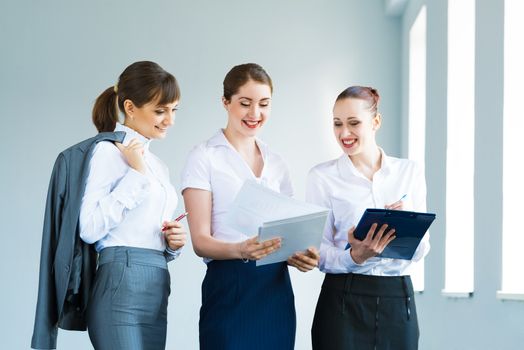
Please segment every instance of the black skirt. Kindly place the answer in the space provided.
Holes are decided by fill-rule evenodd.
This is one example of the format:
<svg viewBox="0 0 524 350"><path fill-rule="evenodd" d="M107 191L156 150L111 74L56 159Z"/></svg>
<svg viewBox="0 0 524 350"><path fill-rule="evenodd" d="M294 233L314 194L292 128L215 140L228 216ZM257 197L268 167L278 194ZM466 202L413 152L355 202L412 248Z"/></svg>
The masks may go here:
<svg viewBox="0 0 524 350"><path fill-rule="evenodd" d="M391 277L350 274L326 274L317 305L312 328L312 344L314 350L335 350L339 349L376 350L413 350L418 349L419 330L412 283L409 276L397 276Z"/></svg>

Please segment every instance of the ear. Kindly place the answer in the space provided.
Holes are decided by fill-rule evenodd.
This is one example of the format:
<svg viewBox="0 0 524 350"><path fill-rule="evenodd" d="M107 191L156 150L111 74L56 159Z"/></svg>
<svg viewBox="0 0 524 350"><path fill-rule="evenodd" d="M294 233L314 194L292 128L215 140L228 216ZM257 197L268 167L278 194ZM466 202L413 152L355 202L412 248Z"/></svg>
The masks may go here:
<svg viewBox="0 0 524 350"><path fill-rule="evenodd" d="M128 99L126 99L123 103L123 104L125 115L133 119L133 114L136 108L136 107L132 101Z"/></svg>
<svg viewBox="0 0 524 350"><path fill-rule="evenodd" d="M378 113L373 117L372 122L372 127L374 131L376 131L381 128L382 117L380 113Z"/></svg>
<svg viewBox="0 0 524 350"><path fill-rule="evenodd" d="M223 106L227 111L229 106L229 105L231 101L228 101L223 95L222 98L222 102Z"/></svg>

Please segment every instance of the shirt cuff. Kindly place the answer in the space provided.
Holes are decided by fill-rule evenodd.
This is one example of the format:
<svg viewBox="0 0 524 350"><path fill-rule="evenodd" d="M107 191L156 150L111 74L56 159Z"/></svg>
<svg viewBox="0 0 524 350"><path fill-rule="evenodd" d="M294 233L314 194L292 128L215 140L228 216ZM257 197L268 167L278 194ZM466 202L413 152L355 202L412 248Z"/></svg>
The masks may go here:
<svg viewBox="0 0 524 350"><path fill-rule="evenodd" d="M130 168L122 179L112 193L115 199L122 203L128 209L132 209L138 206L150 192L150 181L145 175L131 168Z"/></svg>
<svg viewBox="0 0 524 350"><path fill-rule="evenodd" d="M350 249L352 248L347 249L349 250L344 250L344 253L342 257L342 262L349 270L350 271L354 268L363 266L363 264L357 264L353 259L350 253Z"/></svg>
<svg viewBox="0 0 524 350"><path fill-rule="evenodd" d="M167 260L170 261L176 259L181 253L182 247L181 247L176 250L171 249L169 246L166 246L165 253Z"/></svg>

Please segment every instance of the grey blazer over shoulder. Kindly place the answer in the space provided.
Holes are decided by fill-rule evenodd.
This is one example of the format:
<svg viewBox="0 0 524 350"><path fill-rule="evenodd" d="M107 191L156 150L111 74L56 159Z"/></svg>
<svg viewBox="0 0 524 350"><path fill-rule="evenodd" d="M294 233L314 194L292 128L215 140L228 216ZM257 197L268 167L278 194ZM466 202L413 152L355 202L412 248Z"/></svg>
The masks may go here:
<svg viewBox="0 0 524 350"><path fill-rule="evenodd" d="M96 252L93 245L86 244L79 238L79 214L93 150L97 143L101 141L123 142L125 132L102 132L65 150L59 154L54 165L48 190L44 220L40 261L38 297L31 347L35 349L56 349L58 327L69 330L87 330L85 313L90 289L96 269Z"/></svg>

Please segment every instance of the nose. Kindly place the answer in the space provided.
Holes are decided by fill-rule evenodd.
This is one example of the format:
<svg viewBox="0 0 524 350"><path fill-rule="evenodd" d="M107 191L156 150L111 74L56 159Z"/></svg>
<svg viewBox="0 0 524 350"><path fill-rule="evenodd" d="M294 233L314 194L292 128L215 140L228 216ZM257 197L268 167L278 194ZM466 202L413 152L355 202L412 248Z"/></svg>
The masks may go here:
<svg viewBox="0 0 524 350"><path fill-rule="evenodd" d="M351 135L351 131L346 127L343 127L340 132L340 137L345 138L343 137L347 137Z"/></svg>
<svg viewBox="0 0 524 350"><path fill-rule="evenodd" d="M252 104L252 105L249 111L249 115L250 117L258 119L261 113L260 111L260 107L256 104Z"/></svg>
<svg viewBox="0 0 524 350"><path fill-rule="evenodd" d="M175 115L175 111L169 111L168 113L167 111L166 118L164 120L164 124L168 126L170 126L174 124Z"/></svg>

